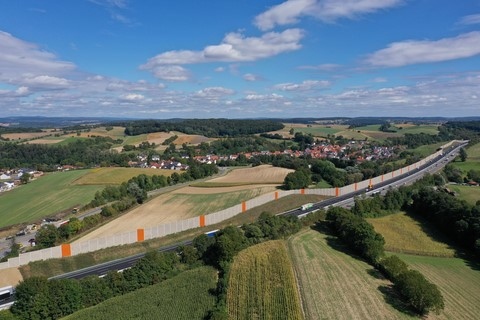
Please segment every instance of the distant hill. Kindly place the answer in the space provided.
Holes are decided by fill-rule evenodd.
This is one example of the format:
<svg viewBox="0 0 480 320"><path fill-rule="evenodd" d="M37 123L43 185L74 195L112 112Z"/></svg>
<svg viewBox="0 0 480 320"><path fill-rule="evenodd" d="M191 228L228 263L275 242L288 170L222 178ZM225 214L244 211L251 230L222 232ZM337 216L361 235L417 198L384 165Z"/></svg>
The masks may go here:
<svg viewBox="0 0 480 320"><path fill-rule="evenodd" d="M4 127L17 128L21 127L38 128L55 128L70 127L82 125L93 125L135 121L144 120L159 120L163 122L181 122L188 119L173 118L169 119L138 119L114 117L53 117L31 116L12 116L10 117L0 117L0 127ZM242 120L267 120L288 123L298 123L309 124L321 122L334 122L348 124L354 123L363 125L370 124L381 124L387 121L398 122L403 121L408 122L435 123L451 121L480 121L480 116L474 117L454 117L450 118L446 117L357 117L353 118L345 117L328 117L284 118L246 118Z"/></svg>

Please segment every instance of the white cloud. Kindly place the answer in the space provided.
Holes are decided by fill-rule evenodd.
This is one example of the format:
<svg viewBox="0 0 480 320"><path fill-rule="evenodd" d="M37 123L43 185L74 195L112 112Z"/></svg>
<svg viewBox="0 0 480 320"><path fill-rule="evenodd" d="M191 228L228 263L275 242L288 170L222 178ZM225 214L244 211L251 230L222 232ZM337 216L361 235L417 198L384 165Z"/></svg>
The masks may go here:
<svg viewBox="0 0 480 320"><path fill-rule="evenodd" d="M226 96L232 95L236 92L234 90L222 87L210 87L197 91L195 94L195 96L199 97L218 98Z"/></svg>
<svg viewBox="0 0 480 320"><path fill-rule="evenodd" d="M143 94L138 94L132 93L131 94L127 94L120 96L120 99L127 102L137 102L145 99L145 96L141 95Z"/></svg>
<svg viewBox="0 0 480 320"><path fill-rule="evenodd" d="M430 63L471 57L480 54L480 31L476 31L463 34L453 38L446 38L435 41L425 40L411 40L400 42L396 42L391 44L386 48L373 53L366 58L365 62L369 65L377 67L396 67L421 63Z"/></svg>
<svg viewBox="0 0 480 320"><path fill-rule="evenodd" d="M42 76L27 77L23 79L22 83L27 85L32 88L52 90L59 89L63 89L67 88L71 86L72 82L66 79L52 76L44 75L40 75Z"/></svg>
<svg viewBox="0 0 480 320"><path fill-rule="evenodd" d="M244 73L243 78L244 80L249 82L253 82L262 80L262 78L261 76L249 73L245 74Z"/></svg>
<svg viewBox="0 0 480 320"><path fill-rule="evenodd" d="M218 67L213 70L216 72L224 72L225 70L225 68L223 67Z"/></svg>
<svg viewBox="0 0 480 320"><path fill-rule="evenodd" d="M389 81L386 78L382 77L378 77L371 80L371 81L375 83L383 83Z"/></svg>
<svg viewBox="0 0 480 320"><path fill-rule="evenodd" d="M155 77L168 81L185 81L190 80L191 76L188 70L181 66L177 65L159 65L151 69L152 72Z"/></svg>
<svg viewBox="0 0 480 320"><path fill-rule="evenodd" d="M89 0L89 2L102 6L112 8L116 8L123 9L127 7L127 0Z"/></svg>
<svg viewBox="0 0 480 320"><path fill-rule="evenodd" d="M30 91L28 87L22 86L18 88L15 91L16 95L21 96L26 96L30 94Z"/></svg>
<svg viewBox="0 0 480 320"><path fill-rule="evenodd" d="M465 25L471 25L480 24L480 14L472 14L474 15L469 15L465 16L460 20L458 24Z"/></svg>
<svg viewBox="0 0 480 320"><path fill-rule="evenodd" d="M256 17L254 22L257 27L262 30L268 30L272 29L277 25L293 24L298 22L301 17L310 16L326 22L332 22L341 18L347 18L352 19L364 14L372 13L380 10L394 7L402 4L405 0L288 0L278 5L274 6Z"/></svg>
<svg viewBox="0 0 480 320"><path fill-rule="evenodd" d="M220 44L207 46L201 51L194 51L184 50L164 52L148 60L146 64L140 66L140 69L151 71L156 77L167 80L180 81L187 80L186 71L181 65L211 62L239 62L254 61L277 55L281 53L297 50L301 48L299 41L303 38L304 34L303 30L299 29L288 29L281 32L271 32L263 34L261 37L246 37L242 34L238 32L229 33L224 38ZM170 73L181 74L180 77L175 76L170 77ZM169 69L167 66L173 66Z"/></svg>
<svg viewBox="0 0 480 320"><path fill-rule="evenodd" d="M262 100L267 101L276 101L283 98L283 96L278 94L273 93L271 94L258 94L250 93L245 96L245 100L249 100L260 101Z"/></svg>
<svg viewBox="0 0 480 320"><path fill-rule="evenodd" d="M306 91L325 88L330 86L332 84L328 81L324 80L306 80L301 83L284 83L275 85L274 88L278 90L285 91Z"/></svg>
<svg viewBox="0 0 480 320"><path fill-rule="evenodd" d="M298 69L305 70L313 70L317 71L330 72L335 71L342 67L341 65L337 64L320 64L322 65L311 66L307 65L303 66L299 66Z"/></svg>
<svg viewBox="0 0 480 320"><path fill-rule="evenodd" d="M54 54L40 49L34 44L26 42L17 38L6 32L0 31L0 81L6 81L14 83L19 83L24 74L36 76L46 75L51 76L58 76L63 75L72 71L76 68L74 64L69 62L59 60Z"/></svg>

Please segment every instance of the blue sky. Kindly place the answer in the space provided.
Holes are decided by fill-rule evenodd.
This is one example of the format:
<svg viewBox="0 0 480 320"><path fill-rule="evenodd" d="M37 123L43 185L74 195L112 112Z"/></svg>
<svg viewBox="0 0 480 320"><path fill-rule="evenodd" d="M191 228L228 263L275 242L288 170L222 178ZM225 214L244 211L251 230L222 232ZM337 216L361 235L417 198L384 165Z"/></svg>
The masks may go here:
<svg viewBox="0 0 480 320"><path fill-rule="evenodd" d="M210 118L380 116L480 116L480 1L476 0L234 0L184 0L174 1L152 0L91 0L48 0L0 1L0 116L95 116L141 118Z"/></svg>

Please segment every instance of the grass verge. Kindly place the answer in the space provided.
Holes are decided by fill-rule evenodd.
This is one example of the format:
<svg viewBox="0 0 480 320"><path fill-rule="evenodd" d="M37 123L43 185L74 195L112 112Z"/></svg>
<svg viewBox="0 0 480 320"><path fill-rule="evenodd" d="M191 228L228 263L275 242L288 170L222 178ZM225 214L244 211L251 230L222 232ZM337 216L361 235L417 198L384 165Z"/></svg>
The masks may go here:
<svg viewBox="0 0 480 320"><path fill-rule="evenodd" d="M254 222L262 212L268 212L274 214L297 208L306 203L320 201L326 197L315 195L291 195L251 209L221 223L201 228L193 229L164 237L122 246L108 248L92 252L61 259L52 259L41 261L32 262L25 266L20 267L20 271L24 279L33 276L44 276L49 277L91 266L116 259L122 258L160 248L160 247L169 245L191 239L207 231L224 228L229 225L237 226L242 224Z"/></svg>

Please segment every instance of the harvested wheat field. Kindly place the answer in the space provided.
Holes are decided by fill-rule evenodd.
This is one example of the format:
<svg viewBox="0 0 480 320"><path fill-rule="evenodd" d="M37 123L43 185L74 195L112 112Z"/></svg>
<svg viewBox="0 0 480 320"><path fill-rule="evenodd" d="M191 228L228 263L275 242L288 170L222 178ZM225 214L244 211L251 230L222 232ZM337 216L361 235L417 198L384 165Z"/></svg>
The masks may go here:
<svg viewBox="0 0 480 320"><path fill-rule="evenodd" d="M207 182L216 183L239 183L262 184L282 184L287 174L295 171L291 169L282 168L278 167L274 167L270 165L260 165L260 166L245 168L235 169L230 172L226 175L221 177L210 180Z"/></svg>
<svg viewBox="0 0 480 320"><path fill-rule="evenodd" d="M125 214L88 234L76 242L82 242L88 240L135 230L139 228L149 227L186 219L205 214L216 212L233 206L241 203L241 202L275 190L275 187L271 186L257 186L253 188L249 186L239 187L234 190L227 188L230 192L225 193L225 188L208 188L208 193L193 193L190 188L181 188L173 192L161 195ZM183 189L187 190L182 192Z"/></svg>
<svg viewBox="0 0 480 320"><path fill-rule="evenodd" d="M157 145L161 145L164 141L174 135L172 133L162 132L156 132L154 133L149 133L147 136L147 141L150 143L154 143Z"/></svg>
<svg viewBox="0 0 480 320"><path fill-rule="evenodd" d="M215 139L208 138L204 136L200 135L189 135L178 133L174 133L178 135L178 138L173 142L177 145L181 145L185 143L189 145L197 145L203 142L208 142L213 140Z"/></svg>
<svg viewBox="0 0 480 320"><path fill-rule="evenodd" d="M1 137L5 139L16 140L25 140L37 138L46 136L51 135L53 131L49 129L49 130L44 131L40 132L32 132L14 133L10 133L2 134Z"/></svg>
<svg viewBox="0 0 480 320"><path fill-rule="evenodd" d="M413 319L415 318L398 310L401 306L392 290L390 282L384 278L368 264L343 252L344 246L335 239L313 230L308 230L298 233L289 239L289 247L298 280L305 313L305 319L343 319L347 320L376 319Z"/></svg>
<svg viewBox="0 0 480 320"><path fill-rule="evenodd" d="M58 137L60 138L50 139L37 139L30 141L25 142L25 143L30 144L55 144L61 142L65 140L65 137Z"/></svg>
<svg viewBox="0 0 480 320"><path fill-rule="evenodd" d="M259 167L235 169L224 176L201 183L203 187L191 186L181 188L166 194L160 195L109 223L95 230L78 240L80 242L109 235L116 234L152 226L169 223L173 221L182 220L197 216L216 212L239 204L244 201L254 198L263 194L275 191L277 186L282 183L286 175L294 170L274 167L269 165L263 165Z"/></svg>
<svg viewBox="0 0 480 320"><path fill-rule="evenodd" d="M10 286L16 286L19 282L23 280L23 278L18 268L6 268L8 269L4 269L0 270L0 287Z"/></svg>

